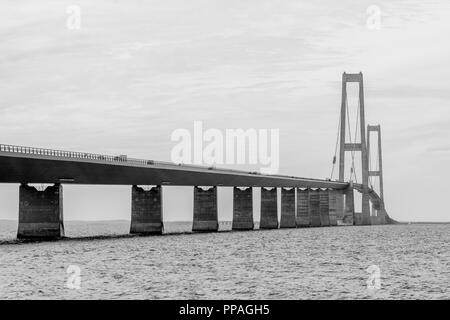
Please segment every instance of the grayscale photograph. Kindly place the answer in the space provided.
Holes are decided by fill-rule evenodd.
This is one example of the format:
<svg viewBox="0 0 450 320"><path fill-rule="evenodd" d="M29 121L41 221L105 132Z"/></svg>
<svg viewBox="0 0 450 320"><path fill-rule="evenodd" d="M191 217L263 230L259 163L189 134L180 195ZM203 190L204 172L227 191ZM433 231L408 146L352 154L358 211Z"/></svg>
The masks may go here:
<svg viewBox="0 0 450 320"><path fill-rule="evenodd" d="M446 0L320 0L0 0L0 300L140 300L165 309L177 318L268 319L292 308L292 312L311 300L450 300L450 213L448 205L450 170L450 2ZM165 300L174 304L157 305Z"/></svg>

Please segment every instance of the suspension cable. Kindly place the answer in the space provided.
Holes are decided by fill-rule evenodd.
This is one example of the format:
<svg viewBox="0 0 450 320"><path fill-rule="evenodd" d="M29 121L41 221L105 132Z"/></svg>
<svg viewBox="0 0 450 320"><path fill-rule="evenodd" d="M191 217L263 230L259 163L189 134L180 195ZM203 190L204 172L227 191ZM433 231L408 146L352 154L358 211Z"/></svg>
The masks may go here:
<svg viewBox="0 0 450 320"><path fill-rule="evenodd" d="M341 117L339 117L338 126L337 135L334 154L333 159L331 172L330 176L330 180L332 180L333 179L336 162L337 151L339 142L340 135L341 121Z"/></svg>
<svg viewBox="0 0 450 320"><path fill-rule="evenodd" d="M358 183L357 175L356 172L356 168L354 162L355 154L356 150L355 149L355 145L357 140L358 134L358 127L360 115L360 101L358 98L358 105L356 118L355 127L355 131L354 142L352 154L352 161L353 171L356 183Z"/></svg>
<svg viewBox="0 0 450 320"><path fill-rule="evenodd" d="M348 100L346 96L345 101L345 109L348 126L347 125L348 131L349 143L352 145L351 156L350 181L354 177L356 183L358 183L357 174L356 172L355 161L356 143L358 135L358 126L360 121L359 117L360 113L360 102L358 98L357 116L356 117L354 136L352 140L352 135L350 123L350 118L348 104ZM338 132L336 136L336 140L335 149L330 177L330 181L333 179L336 162L336 159L339 141L340 135L340 131L342 123L341 122L341 117L339 117ZM369 158L369 167L370 165L370 156ZM345 145L345 138L344 143Z"/></svg>
<svg viewBox="0 0 450 320"><path fill-rule="evenodd" d="M368 143L368 149L367 147L368 153L368 157L369 173L372 169L372 165L370 149L370 145ZM369 181L369 185L372 190L373 188L373 177L369 175L368 179ZM369 134L370 136L370 131Z"/></svg>

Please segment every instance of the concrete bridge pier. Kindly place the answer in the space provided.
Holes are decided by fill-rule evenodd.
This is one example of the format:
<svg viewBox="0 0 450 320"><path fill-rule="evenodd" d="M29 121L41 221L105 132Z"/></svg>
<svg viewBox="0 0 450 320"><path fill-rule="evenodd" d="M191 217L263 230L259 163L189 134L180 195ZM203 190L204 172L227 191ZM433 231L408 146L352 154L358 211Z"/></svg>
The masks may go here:
<svg viewBox="0 0 450 320"><path fill-rule="evenodd" d="M351 225L355 224L356 217L354 201L354 191L352 187L348 187L344 192L345 200L344 206L344 210L343 223L347 225Z"/></svg>
<svg viewBox="0 0 450 320"><path fill-rule="evenodd" d="M57 239L64 236L63 213L63 190L62 185L56 184L52 186L48 186L45 190L40 191L33 187L26 184L21 184L19 190L19 221L17 238L22 239Z"/></svg>
<svg viewBox="0 0 450 320"><path fill-rule="evenodd" d="M309 200L309 196L310 190L306 189L307 190L303 190L299 188L297 188L297 210L296 223L297 227L310 227L310 219Z"/></svg>
<svg viewBox="0 0 450 320"><path fill-rule="evenodd" d="M295 203L295 188L288 189L286 188L281 188L281 211L280 228L296 228Z"/></svg>
<svg viewBox="0 0 450 320"><path fill-rule="evenodd" d="M362 202L361 222L361 225L369 225L371 224L370 211L370 198L369 194L368 187L363 187Z"/></svg>
<svg viewBox="0 0 450 320"><path fill-rule="evenodd" d="M262 186L261 191L261 212L260 229L277 229L279 226L278 222L277 205L277 188L268 189Z"/></svg>
<svg viewBox="0 0 450 320"><path fill-rule="evenodd" d="M370 218L370 224L372 225L376 225L381 224L380 217L378 216L379 212L379 211L374 204L372 204L372 208Z"/></svg>
<svg viewBox="0 0 450 320"><path fill-rule="evenodd" d="M329 190L329 222L330 226L336 226L337 224L337 194L336 190Z"/></svg>
<svg viewBox="0 0 450 320"><path fill-rule="evenodd" d="M215 186L205 190L197 186L194 186L194 204L193 223L192 232L203 232L218 231L219 224L218 223L217 196L217 187Z"/></svg>
<svg viewBox="0 0 450 320"><path fill-rule="evenodd" d="M384 208L382 207L378 210L377 211L378 223L381 224L387 224L387 218L386 220L387 214Z"/></svg>
<svg viewBox="0 0 450 320"><path fill-rule="evenodd" d="M354 224L357 225L371 225L370 206L369 197L368 193L366 194L363 189L362 194L362 208L361 212L356 212L354 216Z"/></svg>
<svg viewBox="0 0 450 320"><path fill-rule="evenodd" d="M322 222L321 220L320 209L320 190L311 190L309 194L309 205L310 225L312 227L320 227Z"/></svg>
<svg viewBox="0 0 450 320"><path fill-rule="evenodd" d="M249 187L242 190L237 187L233 187L233 213L232 230L254 230L253 210L253 206L252 187Z"/></svg>
<svg viewBox="0 0 450 320"><path fill-rule="evenodd" d="M162 197L162 187L158 186L154 187L147 191L141 187L134 185L132 187L132 197L131 220L130 233L135 234L163 234Z"/></svg>
<svg viewBox="0 0 450 320"><path fill-rule="evenodd" d="M320 218L321 226L328 226L330 225L329 212L329 190L327 189L325 190L321 190L319 191L320 203Z"/></svg>
<svg viewBox="0 0 450 320"><path fill-rule="evenodd" d="M386 213L381 206L380 203L372 203L372 214L370 217L371 225L377 225L386 224Z"/></svg>
<svg viewBox="0 0 450 320"><path fill-rule="evenodd" d="M345 192L340 191L336 191L336 215L337 225L341 225L344 224L344 211L345 205L344 201L345 197Z"/></svg>

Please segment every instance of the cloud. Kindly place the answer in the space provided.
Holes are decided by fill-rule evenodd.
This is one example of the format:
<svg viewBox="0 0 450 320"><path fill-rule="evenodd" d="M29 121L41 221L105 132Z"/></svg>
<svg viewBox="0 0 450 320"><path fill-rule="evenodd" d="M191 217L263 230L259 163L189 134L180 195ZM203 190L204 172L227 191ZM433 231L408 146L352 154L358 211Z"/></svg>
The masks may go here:
<svg viewBox="0 0 450 320"><path fill-rule="evenodd" d="M2 41L0 45L0 134L2 142L115 154L125 153L134 157L170 160L170 133L177 128L191 128L194 120L203 120L209 128L280 128L281 146L281 172L303 176L323 177L329 174L329 160L333 154L340 104L341 72L364 72L368 123L382 123L386 162L392 164L429 153L429 158L420 163L411 160L406 168L418 171L431 164L441 171L438 161L447 151L450 124L449 61L450 52L448 15L450 11L447 0L435 1L433 5L417 1L378 1L383 14L381 32L369 31L365 25L367 7L372 1L345 1L338 5L332 0L318 2L278 1L136 1L77 1L82 9L81 32L70 32L65 28L66 6L73 2L28 1L21 4L22 10L11 0L0 3L0 11L9 13L0 22ZM390 177L385 177L390 190L400 190L402 185L414 183L414 178L398 173L391 167ZM409 211L420 216L413 205L392 201L394 211L406 217ZM445 211L436 206L433 215Z"/></svg>

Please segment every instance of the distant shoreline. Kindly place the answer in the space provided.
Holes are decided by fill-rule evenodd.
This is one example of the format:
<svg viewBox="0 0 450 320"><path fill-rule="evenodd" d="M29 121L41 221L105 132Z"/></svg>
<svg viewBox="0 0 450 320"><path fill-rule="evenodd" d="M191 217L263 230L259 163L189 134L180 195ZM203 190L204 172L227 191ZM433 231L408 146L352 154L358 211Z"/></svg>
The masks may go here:
<svg viewBox="0 0 450 320"><path fill-rule="evenodd" d="M401 224L450 224L450 222L430 222L424 221L426 222L398 222Z"/></svg>

